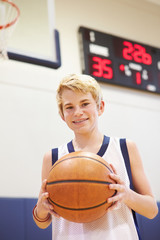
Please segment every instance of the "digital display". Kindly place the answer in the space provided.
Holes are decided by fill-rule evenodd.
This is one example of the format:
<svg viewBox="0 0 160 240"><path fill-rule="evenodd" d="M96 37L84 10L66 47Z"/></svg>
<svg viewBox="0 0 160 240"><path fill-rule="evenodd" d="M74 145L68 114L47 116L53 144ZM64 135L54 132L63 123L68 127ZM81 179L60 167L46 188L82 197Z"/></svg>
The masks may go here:
<svg viewBox="0 0 160 240"><path fill-rule="evenodd" d="M91 62L90 62L92 70L92 75L96 77L101 77L105 79L112 79L113 77L113 72L112 61L108 59L95 56L94 56L92 57L91 58Z"/></svg>
<svg viewBox="0 0 160 240"><path fill-rule="evenodd" d="M82 71L84 74L88 74L94 77L99 81L137 89L146 91L151 92L160 93L160 49L158 48L126 39L121 38L108 34L82 27L79 28L80 44L82 64Z"/></svg>
<svg viewBox="0 0 160 240"><path fill-rule="evenodd" d="M152 63L152 58L151 54L147 53L146 50L147 52L146 48L139 44L133 44L129 41L122 41L122 47L121 45L122 52L121 50L122 54L121 57L127 60L133 61L137 63L142 63L147 65L151 65ZM115 42L115 50L119 44L116 44L117 41L113 41Z"/></svg>

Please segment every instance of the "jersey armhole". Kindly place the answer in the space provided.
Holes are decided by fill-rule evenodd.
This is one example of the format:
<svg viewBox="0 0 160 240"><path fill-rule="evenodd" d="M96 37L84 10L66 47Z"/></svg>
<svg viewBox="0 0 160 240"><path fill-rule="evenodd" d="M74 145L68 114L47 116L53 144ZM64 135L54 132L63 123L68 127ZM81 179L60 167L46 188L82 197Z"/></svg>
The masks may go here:
<svg viewBox="0 0 160 240"><path fill-rule="evenodd" d="M126 139L120 139L120 144L121 150L124 160L128 175L130 182L130 187L133 191L134 189L132 180L132 176L131 169L129 156L126 142Z"/></svg>
<svg viewBox="0 0 160 240"><path fill-rule="evenodd" d="M130 187L133 191L134 189L132 180L132 176L131 169L129 156L126 142L126 139L120 139L120 144L121 150L124 160L128 175L130 182ZM132 212L135 224L139 238L139 240L142 240L141 237L139 228L136 215L135 211L132 210Z"/></svg>
<svg viewBox="0 0 160 240"><path fill-rule="evenodd" d="M58 148L54 148L53 150L52 148L52 167L53 165L58 159Z"/></svg>

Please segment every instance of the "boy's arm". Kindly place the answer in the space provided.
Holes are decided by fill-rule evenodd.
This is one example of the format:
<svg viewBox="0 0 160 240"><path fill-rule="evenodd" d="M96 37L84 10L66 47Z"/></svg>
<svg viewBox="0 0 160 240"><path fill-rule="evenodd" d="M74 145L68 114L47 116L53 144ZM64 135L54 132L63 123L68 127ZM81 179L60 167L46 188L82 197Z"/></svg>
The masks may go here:
<svg viewBox="0 0 160 240"><path fill-rule="evenodd" d="M33 209L33 218L37 226L43 229L48 227L50 224L52 220L51 214L50 213L47 209L48 199L47 201L48 193L46 191L46 180L44 180L41 187L39 196L38 201L34 208ZM46 203L46 208L44 207L45 205Z"/></svg>
<svg viewBox="0 0 160 240"><path fill-rule="evenodd" d="M132 176L133 185L135 190L135 192L132 191L130 194L131 195L128 201L129 206L134 210L140 214L149 218L153 218L157 215L158 211L158 208L151 189L149 182L144 171L143 164L138 150L136 146L136 144L131 141L127 140L127 146L130 160Z"/></svg>
<svg viewBox="0 0 160 240"><path fill-rule="evenodd" d="M59 217L54 211L54 209L52 205L50 204L48 200L49 194L46 190L46 188L47 178L52 165L52 159L51 152L50 152L46 154L45 155L43 160L42 171L42 183L38 199L37 203L33 210L33 218L38 227L43 228L41 229L47 228L50 224L52 220L52 215Z"/></svg>
<svg viewBox="0 0 160 240"><path fill-rule="evenodd" d="M115 180L118 184L112 184L111 183L110 188L118 190L118 194L114 197L109 199L110 202L120 201L124 202L127 206L135 211L140 214L148 218L153 218L157 215L158 211L158 208L155 200L153 196L152 191L147 178L145 174L141 158L137 148L135 144L131 141L127 140L127 145L130 161L132 175L132 179L135 192L129 188L127 188L123 182L116 173L116 170L114 170L115 174L111 174L111 178Z"/></svg>

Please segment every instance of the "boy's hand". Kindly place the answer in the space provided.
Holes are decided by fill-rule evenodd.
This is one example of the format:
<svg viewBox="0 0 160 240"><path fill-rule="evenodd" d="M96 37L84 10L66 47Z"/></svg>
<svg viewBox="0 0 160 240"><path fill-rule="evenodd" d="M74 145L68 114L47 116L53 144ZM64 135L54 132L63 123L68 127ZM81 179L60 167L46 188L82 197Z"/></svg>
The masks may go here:
<svg viewBox="0 0 160 240"><path fill-rule="evenodd" d="M46 190L47 179L45 179L42 183L42 184L40 192L39 197L37 204L37 214L39 217L43 215L47 215L49 212L52 216L53 215L56 217L61 217L54 211L54 207L50 204L48 200L49 194Z"/></svg>
<svg viewBox="0 0 160 240"><path fill-rule="evenodd" d="M116 195L110 198L108 198L108 203L112 203L111 207L108 208L108 211L113 210L119 208L120 203L123 202L127 201L127 200L129 193L129 188L126 187L125 184L120 178L117 174L116 170L112 164L110 164L110 165L112 169L113 173L110 173L110 178L114 180L117 183L115 184L110 184L109 187L111 189L113 189L117 191Z"/></svg>

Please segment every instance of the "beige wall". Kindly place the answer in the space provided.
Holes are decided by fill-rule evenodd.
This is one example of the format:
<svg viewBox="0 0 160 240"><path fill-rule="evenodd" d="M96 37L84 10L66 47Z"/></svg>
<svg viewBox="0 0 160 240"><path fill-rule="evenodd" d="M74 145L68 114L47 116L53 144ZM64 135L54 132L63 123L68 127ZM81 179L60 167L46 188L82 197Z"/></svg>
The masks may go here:
<svg viewBox="0 0 160 240"><path fill-rule="evenodd" d="M160 6L141 0L83 0L79 1L75 0L55 0L56 16L56 27L60 33L60 37L62 64L61 68L55 70L14 61L0 63L0 110L1 108L0 120L0 196L37 197L40 185L40 177L43 154L51 148L70 140L73 136L70 130L67 129L64 122L62 121L57 113L57 108L55 98L56 89L60 79L68 73L81 73L80 58L78 40L78 27L83 26L93 28L97 30L145 43L155 46L160 47L160 33L159 29L160 21ZM160 96L129 89L121 88L105 84L101 84L106 104L106 110L104 114L100 119L100 128L107 135L122 137L126 137L135 140L138 146L143 160L145 169L157 199L160 200L159 183L158 179L160 164L159 147L160 137L159 133L160 129Z"/></svg>

